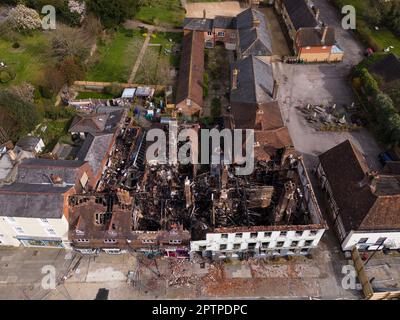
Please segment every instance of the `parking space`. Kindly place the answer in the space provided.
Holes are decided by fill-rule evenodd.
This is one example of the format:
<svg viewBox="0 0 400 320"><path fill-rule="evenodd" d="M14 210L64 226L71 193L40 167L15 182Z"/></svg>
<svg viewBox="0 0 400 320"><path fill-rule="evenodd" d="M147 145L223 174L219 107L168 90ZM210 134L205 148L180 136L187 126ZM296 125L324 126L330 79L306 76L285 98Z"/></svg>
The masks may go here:
<svg viewBox="0 0 400 320"><path fill-rule="evenodd" d="M282 115L292 137L296 149L303 154L307 168L313 168L317 163L318 159L318 155L326 151L349 138L359 148L366 158L371 168L379 169L380 165L377 157L381 150L374 138L365 128L359 131L343 132L325 132L317 131L308 123L299 107L303 107L308 104L319 105L350 105L356 100L347 81L347 70L341 66L337 65L297 65L278 63L274 63L274 74L280 85L279 89L278 98L280 102Z"/></svg>

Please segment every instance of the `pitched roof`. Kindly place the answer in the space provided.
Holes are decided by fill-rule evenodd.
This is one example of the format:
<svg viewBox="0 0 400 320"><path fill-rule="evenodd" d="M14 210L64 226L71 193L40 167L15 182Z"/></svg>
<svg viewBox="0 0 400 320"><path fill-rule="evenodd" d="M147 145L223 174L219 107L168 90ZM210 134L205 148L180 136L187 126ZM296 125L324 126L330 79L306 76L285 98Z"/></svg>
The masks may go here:
<svg viewBox="0 0 400 320"><path fill-rule="evenodd" d="M260 131L255 131L255 139L256 145L254 149L254 155L257 160L262 161L269 161L276 154L277 150L282 149L286 147L293 147L293 143L288 130L287 127L283 127L274 130Z"/></svg>
<svg viewBox="0 0 400 320"><path fill-rule="evenodd" d="M114 134L106 134L96 135L90 134L86 137L85 141L82 146L77 155L77 159L81 161L87 161L92 169L94 175L98 174L103 170L102 165L103 161L108 155L109 150L113 141Z"/></svg>
<svg viewBox="0 0 400 320"><path fill-rule="evenodd" d="M109 133L115 131L122 118L124 114L124 110L119 110L109 113L103 113L99 114L95 113L79 115L75 116L69 129L69 132L97 133Z"/></svg>
<svg viewBox="0 0 400 320"><path fill-rule="evenodd" d="M310 27L317 27L318 23L315 17L310 8L305 0L283 0L283 3L296 31L301 28Z"/></svg>
<svg viewBox="0 0 400 320"><path fill-rule="evenodd" d="M34 151L36 146L37 146L41 139L40 137L30 136L27 136L20 138L16 144L16 146L17 146L26 151L30 151L30 152Z"/></svg>
<svg viewBox="0 0 400 320"><path fill-rule="evenodd" d="M213 21L212 19L192 18L185 18L183 24L183 29L188 30L197 31L201 31L205 32L207 31L211 31L213 27Z"/></svg>
<svg viewBox="0 0 400 320"><path fill-rule="evenodd" d="M176 104L186 99L191 99L199 105L203 106L203 87L202 87L204 72L204 34L201 32L192 31L185 34L183 38L182 51L179 71L179 75L176 99Z"/></svg>
<svg viewBox="0 0 400 320"><path fill-rule="evenodd" d="M348 140L347 140L324 153L319 156L320 161L332 191L335 201L338 206L342 221L344 226L347 231L354 230L395 229L400 227L400 190L400 182L398 177L382 176L373 177L368 175L369 169L365 159L357 148Z"/></svg>
<svg viewBox="0 0 400 320"><path fill-rule="evenodd" d="M236 17L218 16L217 15L214 19L213 26L214 28L229 29L236 29L237 27L237 21Z"/></svg>
<svg viewBox="0 0 400 320"><path fill-rule="evenodd" d="M271 130L278 129L284 126L278 101L269 101L271 102L264 103L258 106L254 104L240 104L232 106L232 112L234 124L236 129L244 129L267 130Z"/></svg>
<svg viewBox="0 0 400 320"><path fill-rule="evenodd" d="M81 167L87 163L83 161L67 160L30 159L25 159L22 163L18 165L18 171L16 181L20 183L33 184L52 184L51 175L59 177L67 184L74 185L79 177L78 176Z"/></svg>
<svg viewBox="0 0 400 320"><path fill-rule="evenodd" d="M252 51L248 53L251 54L263 56L272 55L272 41L267 29L264 16L262 13L256 10L250 8L240 13L237 17L237 27L239 31L239 44L241 52ZM254 26L254 21L258 21L258 26Z"/></svg>
<svg viewBox="0 0 400 320"><path fill-rule="evenodd" d="M335 29L331 27L327 27L326 35L324 43L322 40L322 36L324 31L323 28L302 28L298 31L297 36L297 42L300 47L311 46L331 46L335 44Z"/></svg>
<svg viewBox="0 0 400 320"><path fill-rule="evenodd" d="M395 54L391 53L390 54L374 63L368 67L368 70L374 74L375 74L383 78L385 82L390 82L398 80L400 80L400 60Z"/></svg>
<svg viewBox="0 0 400 320"><path fill-rule="evenodd" d="M234 69L238 69L237 84L237 89L231 89L230 99L232 106L239 103L250 104L259 104L272 101L274 81L271 64L264 62L253 56L249 56L232 64L231 71L232 75Z"/></svg>
<svg viewBox="0 0 400 320"><path fill-rule="evenodd" d="M16 183L9 185L5 185L0 188L0 216L17 217L46 218L61 218L63 214L64 204L64 194L72 188L70 186L62 187L51 185Z"/></svg>

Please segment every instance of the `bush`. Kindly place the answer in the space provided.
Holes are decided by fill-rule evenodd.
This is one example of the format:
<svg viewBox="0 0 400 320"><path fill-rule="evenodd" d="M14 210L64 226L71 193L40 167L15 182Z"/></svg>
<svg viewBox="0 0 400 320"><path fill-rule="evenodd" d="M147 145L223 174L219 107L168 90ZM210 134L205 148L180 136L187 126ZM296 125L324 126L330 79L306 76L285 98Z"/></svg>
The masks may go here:
<svg viewBox="0 0 400 320"><path fill-rule="evenodd" d="M54 93L54 91L50 88L46 86L42 85L39 85L39 91L41 96L46 99L51 99Z"/></svg>
<svg viewBox="0 0 400 320"><path fill-rule="evenodd" d="M115 98L120 97L122 93L123 90L121 86L117 83L113 83L109 86L104 87L103 92L103 93L112 95Z"/></svg>
<svg viewBox="0 0 400 320"><path fill-rule="evenodd" d="M203 78L203 96L204 98L208 97L209 82L209 78L208 73L204 73Z"/></svg>
<svg viewBox="0 0 400 320"><path fill-rule="evenodd" d="M14 69L8 66L6 69L0 70L0 82L2 83L6 83L16 78L16 74L14 70Z"/></svg>
<svg viewBox="0 0 400 320"><path fill-rule="evenodd" d="M14 42L12 46L12 48L17 49L21 46L20 45L18 42Z"/></svg>
<svg viewBox="0 0 400 320"><path fill-rule="evenodd" d="M2 71L0 71L0 82L2 83L6 83L12 80L8 72L4 70Z"/></svg>

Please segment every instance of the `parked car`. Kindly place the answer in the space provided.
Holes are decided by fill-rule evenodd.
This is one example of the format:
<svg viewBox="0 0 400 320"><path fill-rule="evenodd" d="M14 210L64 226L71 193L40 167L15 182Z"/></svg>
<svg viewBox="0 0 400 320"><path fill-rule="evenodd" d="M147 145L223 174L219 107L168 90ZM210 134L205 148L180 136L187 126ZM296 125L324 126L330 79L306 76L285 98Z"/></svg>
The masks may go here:
<svg viewBox="0 0 400 320"><path fill-rule="evenodd" d="M383 152L378 155L379 160L380 162L383 166L386 165L387 162L394 161L400 161L400 158L393 152L389 150L384 152Z"/></svg>

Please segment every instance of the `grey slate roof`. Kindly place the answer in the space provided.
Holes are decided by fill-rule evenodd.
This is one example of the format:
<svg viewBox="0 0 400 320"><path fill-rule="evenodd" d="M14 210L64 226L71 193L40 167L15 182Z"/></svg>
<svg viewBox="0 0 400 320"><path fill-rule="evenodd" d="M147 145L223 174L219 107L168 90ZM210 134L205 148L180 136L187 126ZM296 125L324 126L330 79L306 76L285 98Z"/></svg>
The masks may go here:
<svg viewBox="0 0 400 320"><path fill-rule="evenodd" d="M5 185L0 188L0 216L40 218L61 218L63 214L64 202L64 194L72 187L59 187L51 185L47 185L18 183L14 183L10 185Z"/></svg>
<svg viewBox="0 0 400 320"><path fill-rule="evenodd" d="M31 152L34 151L35 148L41 139L40 137L29 136L25 136L25 137L20 138L16 144L16 146L20 147L23 150Z"/></svg>
<svg viewBox="0 0 400 320"><path fill-rule="evenodd" d="M274 81L272 70L272 66L253 56L249 56L241 60L237 61L233 64L231 69L237 68L239 72L238 75L238 82L237 89L231 90L231 94L230 99L231 103L249 103L258 104L268 102L273 100L272 97L273 93Z"/></svg>
<svg viewBox="0 0 400 320"><path fill-rule="evenodd" d="M86 137L85 141L77 155L77 159L81 161L88 161L90 166L92 169L94 175L97 175L102 168L101 167L102 163L100 162L105 158L113 140L113 134L108 134L96 135L90 134Z"/></svg>
<svg viewBox="0 0 400 320"><path fill-rule="evenodd" d="M34 159L25 159L18 167L18 172L16 182L22 183L33 184L43 184L51 183L50 176L54 175L58 176L62 178L63 182L74 185L76 181L78 172L81 166L85 164L85 161L62 160Z"/></svg>
<svg viewBox="0 0 400 320"><path fill-rule="evenodd" d="M272 55L272 41L270 36L268 32L264 16L262 13L256 10L250 8L240 13L237 17L237 26L239 33L239 43L241 52L249 55L251 54L263 56ZM254 28L254 20L259 20L259 26Z"/></svg>
<svg viewBox="0 0 400 320"><path fill-rule="evenodd" d="M217 16L214 19L213 27L215 28L228 29L236 29L237 27L237 21L236 17Z"/></svg>
<svg viewBox="0 0 400 320"><path fill-rule="evenodd" d="M310 27L317 27L318 23L315 17L305 0L283 0L283 3L296 31L301 28Z"/></svg>
<svg viewBox="0 0 400 320"><path fill-rule="evenodd" d="M213 24L213 20L212 19L192 18L184 18L183 28L187 30L198 31L212 31Z"/></svg>
<svg viewBox="0 0 400 320"><path fill-rule="evenodd" d="M69 132L96 133L105 133L114 132L118 124L121 120L125 111L120 110L109 113L83 115L79 115L75 116L69 129Z"/></svg>

